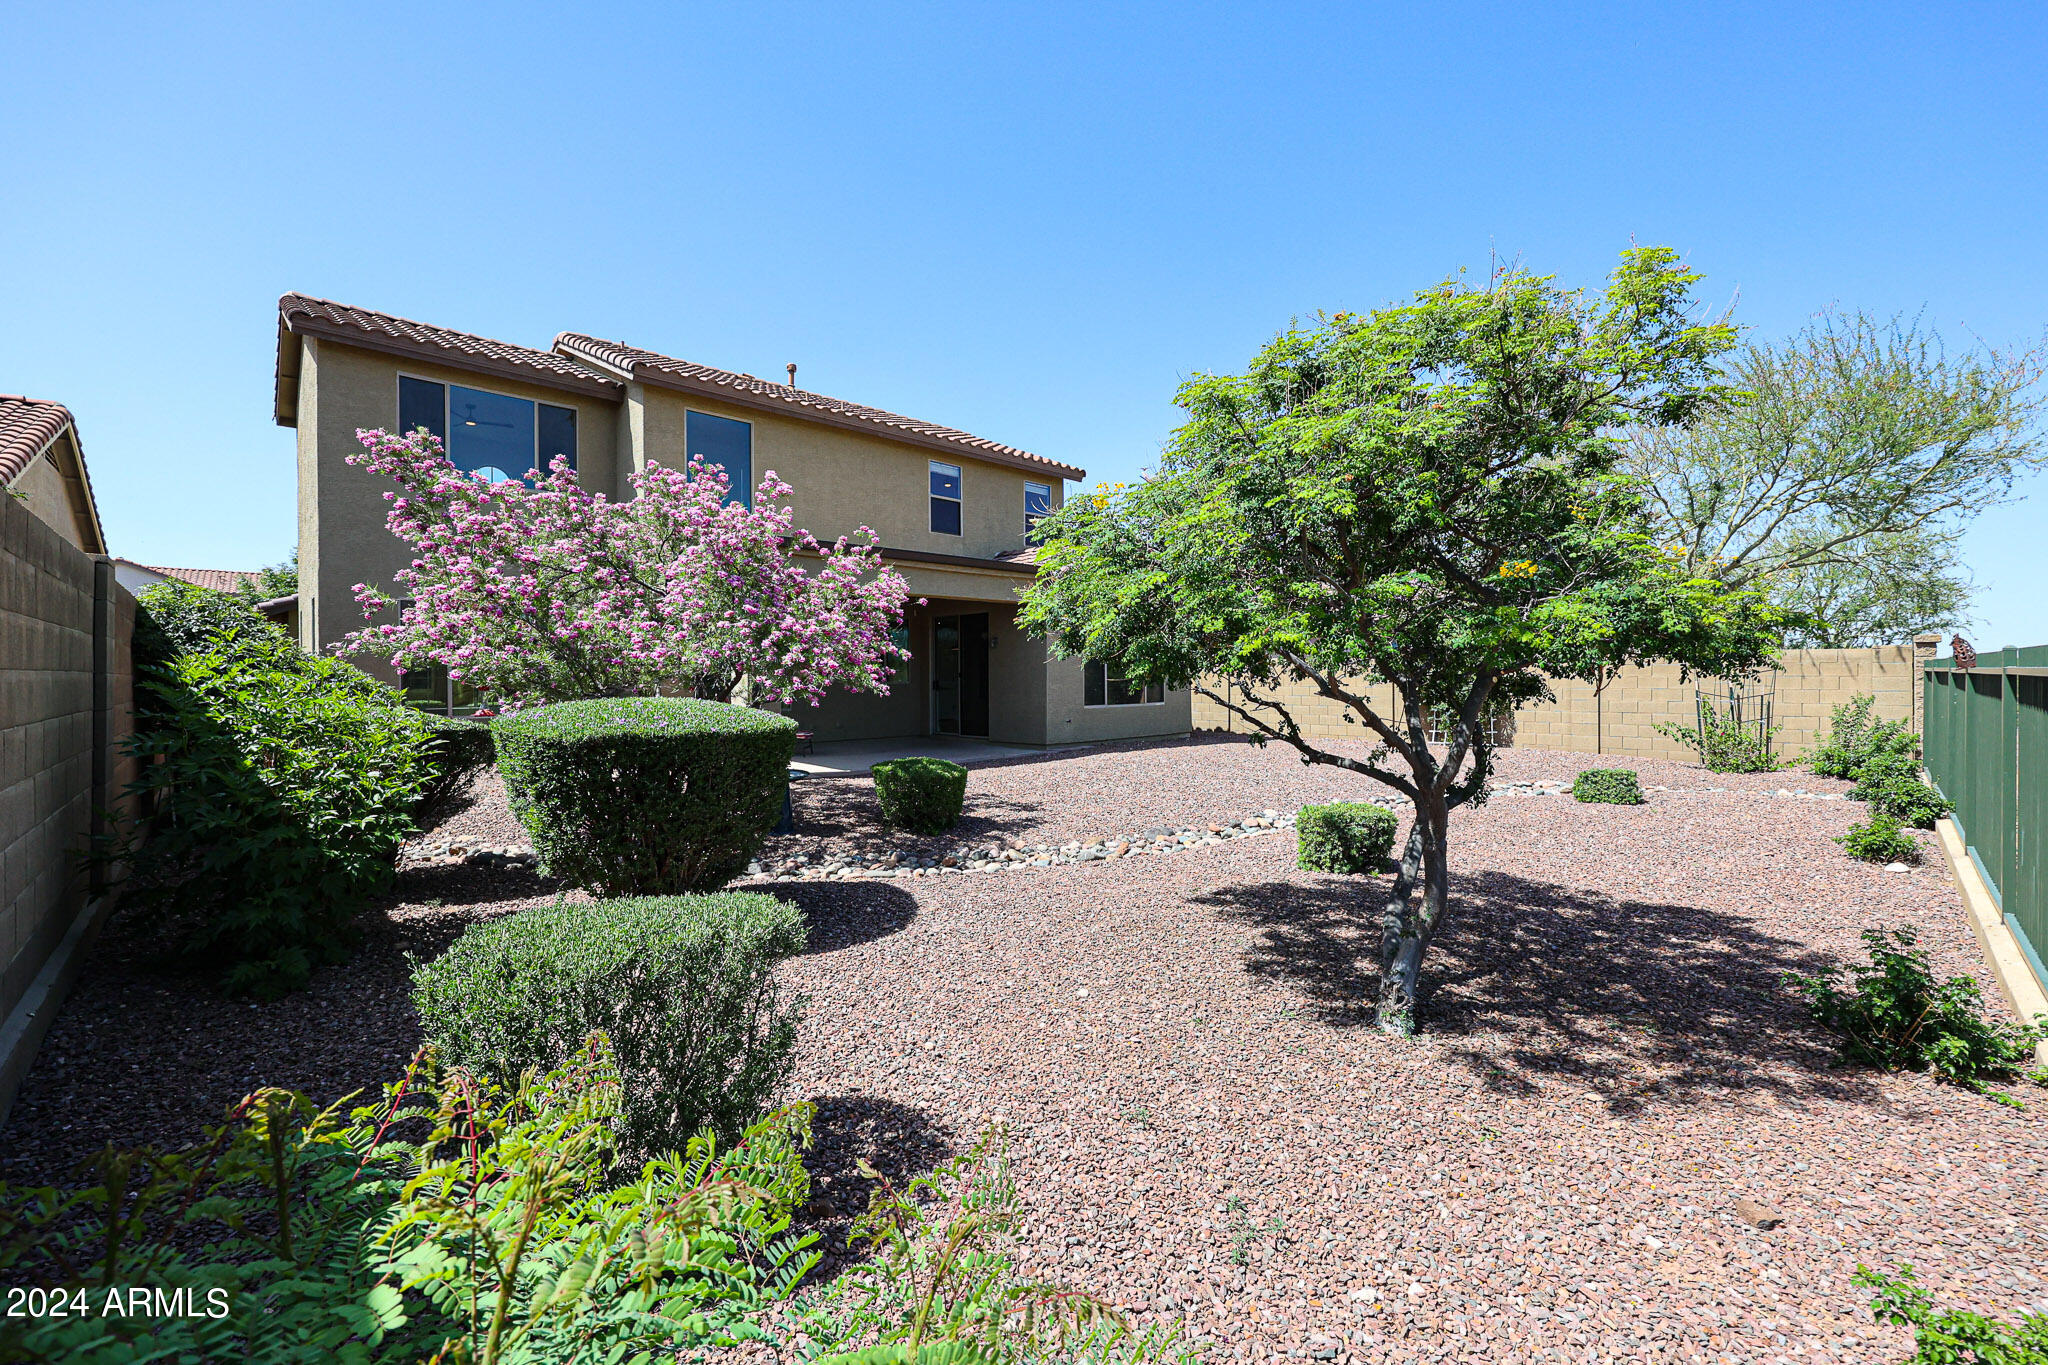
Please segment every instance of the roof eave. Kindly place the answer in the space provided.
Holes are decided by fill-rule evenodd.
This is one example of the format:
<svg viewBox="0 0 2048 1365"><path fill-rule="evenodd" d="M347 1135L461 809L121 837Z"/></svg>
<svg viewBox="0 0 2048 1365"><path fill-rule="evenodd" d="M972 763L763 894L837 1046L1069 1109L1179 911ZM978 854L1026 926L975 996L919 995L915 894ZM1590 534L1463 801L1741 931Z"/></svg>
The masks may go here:
<svg viewBox="0 0 2048 1365"><path fill-rule="evenodd" d="M613 401L619 400L623 386L616 380L594 373L581 377L545 373L525 366L428 346L418 345L313 318L280 316L280 346L286 331L363 349L549 388L555 388ZM283 409L281 370L280 413Z"/></svg>
<svg viewBox="0 0 2048 1365"><path fill-rule="evenodd" d="M712 399L753 410L831 426L887 440L1028 471L1075 480L1086 480L1086 470L1040 458L1026 457L862 420L856 417L735 390L717 383L676 375L649 365L635 365L629 373L636 382ZM578 350L577 359L591 359Z"/></svg>

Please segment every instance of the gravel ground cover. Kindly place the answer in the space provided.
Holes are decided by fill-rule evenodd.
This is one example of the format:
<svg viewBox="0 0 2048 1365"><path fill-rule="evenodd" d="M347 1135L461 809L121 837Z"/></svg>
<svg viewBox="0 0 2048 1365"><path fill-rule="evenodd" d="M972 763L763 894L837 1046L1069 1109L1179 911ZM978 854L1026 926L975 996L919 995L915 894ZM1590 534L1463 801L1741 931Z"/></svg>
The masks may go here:
<svg viewBox="0 0 2048 1365"><path fill-rule="evenodd" d="M1862 814L1838 784L1796 773L1727 777L1676 764L1602 758L1640 772L1646 806L1582 805L1564 796L1501 796L1454 822L1454 919L1427 968L1423 1037L1402 1043L1371 1031L1370 913L1383 882L1299 873L1284 833L1152 857L968 875L773 885L806 908L814 942L787 975L811 1000L793 1092L821 1103L814 1222L834 1245L866 1195L856 1156L894 1174L929 1166L1001 1121L1019 1165L1032 1268L1117 1299L1142 1318L1182 1317L1218 1360L1495 1361L1886 1361L1905 1355L1905 1334L1871 1325L1853 1268L1909 1260L1946 1301L2008 1316L2048 1305L2048 1091L2020 1112L1924 1079L1839 1070L1779 976L1860 955L1860 928L1918 927L1942 969L1986 976L1940 864L1900 874L1853 862L1831 840ZM466 922L553 894L529 868L410 858L394 899L366 916L366 951L298 997L252 1008L150 974L145 954L113 935L57 1024L0 1138L0 1175L40 1171L110 1140L185 1139L259 1080L333 1094L390 1074L417 1034L404 1000L404 954L432 952ZM976 767L965 839L1073 840L1370 794L1356 777L1236 743L1200 740ZM807 831L778 844L820 851L859 834L865 781L832 778L801 792ZM417 846L516 843L499 796L484 788ZM1501 781L1570 780L1592 757L1517 749L1501 754ZM1735 1214L1745 1198L1783 1217L1765 1232Z"/></svg>

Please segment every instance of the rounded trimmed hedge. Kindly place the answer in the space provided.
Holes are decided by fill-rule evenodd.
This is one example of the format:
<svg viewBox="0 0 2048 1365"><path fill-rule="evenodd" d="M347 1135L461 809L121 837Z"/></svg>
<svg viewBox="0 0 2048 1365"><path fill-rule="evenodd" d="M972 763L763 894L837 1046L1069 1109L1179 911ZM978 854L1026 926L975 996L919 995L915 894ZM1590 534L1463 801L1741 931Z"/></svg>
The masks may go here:
<svg viewBox="0 0 2048 1365"><path fill-rule="evenodd" d="M546 1071L575 1056L592 1030L606 1032L620 1069L623 1093L618 1128L623 1156L635 1162L682 1146L702 1126L731 1139L760 1114L789 1074L801 1001L785 1000L773 974L777 963L803 950L807 938L800 911L789 902L753 892L547 904L469 928L441 957L413 969L413 999L425 1033L443 1062L468 1067L509 1086L528 1068Z"/></svg>
<svg viewBox="0 0 2048 1365"><path fill-rule="evenodd" d="M1305 806L1297 813L1298 865L1303 870L1350 874L1370 874L1379 871L1391 853L1399 821L1392 811L1370 803L1333 803Z"/></svg>
<svg viewBox="0 0 2048 1365"><path fill-rule="evenodd" d="M1575 777L1571 790L1573 796L1582 803L1595 803L1635 805L1644 803L1637 773L1628 769L1595 769L1583 771Z"/></svg>
<svg viewBox="0 0 2048 1365"><path fill-rule="evenodd" d="M937 834L956 825L962 812L969 773L963 766L933 757L915 756L873 764L871 771L883 817L888 824L919 834Z"/></svg>
<svg viewBox="0 0 2048 1365"><path fill-rule="evenodd" d="M526 828L543 867L601 897L672 894L716 889L742 872L780 815L797 725L787 717L724 703L673 698L618 698L559 703L494 720L492 731L512 810Z"/></svg>

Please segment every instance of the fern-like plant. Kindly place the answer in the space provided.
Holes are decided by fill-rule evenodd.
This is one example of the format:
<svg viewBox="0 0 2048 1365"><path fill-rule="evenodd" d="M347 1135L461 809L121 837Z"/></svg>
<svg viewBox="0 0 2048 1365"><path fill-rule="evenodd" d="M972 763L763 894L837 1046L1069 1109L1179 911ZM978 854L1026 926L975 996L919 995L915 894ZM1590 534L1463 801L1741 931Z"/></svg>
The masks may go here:
<svg viewBox="0 0 2048 1365"><path fill-rule="evenodd" d="M809 1194L800 1154L810 1139L811 1106L797 1104L758 1121L726 1152L707 1131L620 1186L610 1182L619 1081L607 1042L596 1034L572 1063L504 1090L457 1068L431 1081L431 1059L422 1055L379 1103L342 1115L277 1089L254 1093L202 1147L180 1155L110 1151L96 1163L97 1183L75 1193L0 1190L0 1281L79 1293L89 1305L136 1286L192 1289L198 1305L221 1304L221 1317L87 1314L0 1320L0 1357L112 1364L144 1358L253 1361L260 1365L354 1365L383 1360L539 1365L624 1360L638 1352L727 1345L767 1336L754 1318L790 1295L816 1262L815 1234L791 1234L791 1213Z"/></svg>
<svg viewBox="0 0 2048 1365"><path fill-rule="evenodd" d="M1108 1365L1190 1360L1175 1330L1157 1327L1135 1332L1121 1313L1095 1295L1023 1276L1013 1255L1019 1207L1003 1129L990 1127L967 1154L900 1188L864 1160L858 1169L875 1184L868 1210L854 1225L849 1239L870 1251L870 1259L841 1277L830 1296L804 1324L817 1365L1059 1365L1082 1360Z"/></svg>

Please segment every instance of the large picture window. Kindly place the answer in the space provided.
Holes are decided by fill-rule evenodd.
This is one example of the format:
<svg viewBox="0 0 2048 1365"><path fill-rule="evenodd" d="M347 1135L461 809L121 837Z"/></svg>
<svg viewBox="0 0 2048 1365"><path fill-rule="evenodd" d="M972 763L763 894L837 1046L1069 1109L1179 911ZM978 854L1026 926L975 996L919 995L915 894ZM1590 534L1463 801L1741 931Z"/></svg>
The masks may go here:
<svg viewBox="0 0 2048 1365"><path fill-rule="evenodd" d="M1101 661L1090 660L1085 663L1084 705L1088 707L1164 704L1165 694L1163 683L1155 682L1141 686L1127 680L1118 666Z"/></svg>
<svg viewBox="0 0 2048 1365"><path fill-rule="evenodd" d="M959 466L932 461L929 463L930 529L933 533L958 536L962 534L962 472Z"/></svg>
<svg viewBox="0 0 2048 1365"><path fill-rule="evenodd" d="M526 478L532 470L548 468L558 454L574 469L577 462L576 409L524 399L459 385L452 385L400 375L398 399L399 430L405 434L423 428L441 440L445 454L457 468L492 482Z"/></svg>
<svg viewBox="0 0 2048 1365"><path fill-rule="evenodd" d="M1024 487L1024 517L1025 533L1028 538L1039 521L1052 512L1051 489L1048 484L1027 481Z"/></svg>
<svg viewBox="0 0 2048 1365"><path fill-rule="evenodd" d="M750 507L754 483L752 472L752 425L747 422L696 411L686 413L686 451L689 459L708 467L714 465L721 466L728 479L728 499Z"/></svg>

